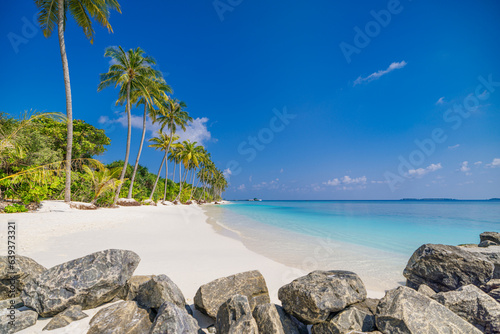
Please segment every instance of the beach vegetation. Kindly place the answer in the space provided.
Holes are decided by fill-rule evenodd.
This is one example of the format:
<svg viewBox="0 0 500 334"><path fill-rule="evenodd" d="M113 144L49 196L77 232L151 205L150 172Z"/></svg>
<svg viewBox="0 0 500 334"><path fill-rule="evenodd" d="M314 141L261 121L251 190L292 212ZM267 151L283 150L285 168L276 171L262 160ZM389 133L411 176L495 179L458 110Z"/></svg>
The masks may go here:
<svg viewBox="0 0 500 334"><path fill-rule="evenodd" d="M7 213L14 213L23 212L27 212L28 210L24 205L16 203L12 203L14 204L9 205L4 208L4 212Z"/></svg>

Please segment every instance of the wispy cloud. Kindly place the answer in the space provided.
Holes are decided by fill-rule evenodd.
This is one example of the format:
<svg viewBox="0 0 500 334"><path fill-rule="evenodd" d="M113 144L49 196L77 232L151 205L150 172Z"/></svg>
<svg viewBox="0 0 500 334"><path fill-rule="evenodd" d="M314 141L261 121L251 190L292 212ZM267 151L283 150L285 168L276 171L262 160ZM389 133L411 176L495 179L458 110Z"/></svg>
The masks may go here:
<svg viewBox="0 0 500 334"><path fill-rule="evenodd" d="M467 161L463 161L461 164L461 166L459 170L467 175L472 175L472 173L470 173L471 168L469 166L469 162Z"/></svg>
<svg viewBox="0 0 500 334"><path fill-rule="evenodd" d="M339 179L340 178L335 178L322 183L329 186L352 185L359 185L366 184L367 180L366 176L363 176L355 178L351 178L351 177L347 175L343 177Z"/></svg>
<svg viewBox="0 0 500 334"><path fill-rule="evenodd" d="M241 191L245 190L246 187L245 184L242 184L236 188Z"/></svg>
<svg viewBox="0 0 500 334"><path fill-rule="evenodd" d="M488 167L495 168L500 167L500 158L494 158L492 162L491 163L486 165Z"/></svg>
<svg viewBox="0 0 500 334"><path fill-rule="evenodd" d="M480 165L484 162L480 161L478 161L473 164L475 165Z"/></svg>
<svg viewBox="0 0 500 334"><path fill-rule="evenodd" d="M201 145L211 140L211 134L207 127L208 118L204 117L200 118L197 118L188 124L185 131L178 131L176 134L180 137L179 141L189 140L193 142L196 142ZM128 126L127 116L123 114L115 119L111 119L107 116L101 116L98 121L101 124L105 124L116 123L126 127ZM143 117L136 115L131 115L131 128L142 129L143 123ZM154 125L148 116L146 123L146 130L153 135L160 130L160 124L156 123Z"/></svg>
<svg viewBox="0 0 500 334"><path fill-rule="evenodd" d="M445 99L444 97L440 97L435 104L438 105L444 104L445 103L444 99Z"/></svg>
<svg viewBox="0 0 500 334"><path fill-rule="evenodd" d="M460 147L460 144L455 144L457 145L449 146L448 145L448 149L453 150L454 150Z"/></svg>
<svg viewBox="0 0 500 334"><path fill-rule="evenodd" d="M402 62L395 62L391 63L387 69L378 71L373 73L366 77L359 76L354 82L354 86L365 82L370 82L378 79L384 75L389 73L393 71L393 70L400 69L406 66L408 64L404 61L400 61Z"/></svg>
<svg viewBox="0 0 500 334"><path fill-rule="evenodd" d="M425 168L413 169L412 169L408 171L408 175L411 177L421 177L431 172L437 171L438 170L442 168L441 162L437 164L432 164Z"/></svg>

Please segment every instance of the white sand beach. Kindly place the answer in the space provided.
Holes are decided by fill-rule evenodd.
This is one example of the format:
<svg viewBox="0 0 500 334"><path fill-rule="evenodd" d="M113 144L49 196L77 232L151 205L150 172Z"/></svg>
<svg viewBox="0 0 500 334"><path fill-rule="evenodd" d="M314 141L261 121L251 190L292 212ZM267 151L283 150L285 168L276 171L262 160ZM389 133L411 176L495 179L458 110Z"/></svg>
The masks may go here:
<svg viewBox="0 0 500 334"><path fill-rule="evenodd" d="M195 205L123 207L116 209L101 209L93 211L85 211L66 208L64 204L60 203L45 212L1 215L2 222L14 221L18 223L17 239L18 245L17 253L32 258L47 268L97 251L114 248L132 250L141 257L141 261L134 275L166 274L179 286L186 298L188 304L193 304L193 298L199 286L217 278L245 271L259 269L266 280L272 301L278 303L277 293L279 288L302 274L296 269L281 264L250 250L237 238L225 236L214 223L207 223L207 217L201 207ZM50 333L86 333L90 319L97 309L85 311L90 317ZM19 333L39 333L50 319L40 319L35 326L24 330ZM1 250L2 256L6 254L6 233L0 233ZM196 311L195 316L203 327L207 319ZM371 297L381 297L384 291L368 291Z"/></svg>

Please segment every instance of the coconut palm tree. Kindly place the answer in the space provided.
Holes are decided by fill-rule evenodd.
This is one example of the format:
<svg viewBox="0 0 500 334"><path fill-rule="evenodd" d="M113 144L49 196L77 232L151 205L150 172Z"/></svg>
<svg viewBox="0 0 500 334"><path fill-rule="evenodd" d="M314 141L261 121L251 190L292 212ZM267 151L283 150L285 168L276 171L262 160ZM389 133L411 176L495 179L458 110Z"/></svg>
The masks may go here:
<svg viewBox="0 0 500 334"><path fill-rule="evenodd" d="M158 132L158 137L150 138L152 139L148 140L154 143L148 146L153 148L158 149L165 152L161 163L159 169L158 174L153 187L151 194L149 198L151 200L155 191L164 162L166 166L165 189L164 196L164 200L166 199L166 195L168 178L168 168L167 159L172 147L177 147L175 143L179 138L179 137L175 135L171 137L162 132ZM174 143L170 142L173 141Z"/></svg>
<svg viewBox="0 0 500 334"><path fill-rule="evenodd" d="M165 82L163 78L154 77L150 79L146 88L150 93L153 101L148 100L141 90L135 90L132 94L132 101L136 102L136 107L142 105L144 106L143 119L143 124L141 140L132 175L127 198L131 200L134 183L145 138L147 115L152 119L156 118L157 111L154 107L155 105L159 105L165 100L169 99L167 93L172 93L171 88Z"/></svg>
<svg viewBox="0 0 500 334"><path fill-rule="evenodd" d="M159 110L153 122L155 123L157 122L161 124L160 132L164 132L163 131L166 126L170 131L170 139L169 143L173 143L172 137L179 126L184 131L188 122L193 120L184 109L187 106L184 102L173 99L170 99L165 101L159 106ZM155 190L157 183L159 179L163 163L162 161L160 168L149 199L151 200ZM170 148L166 148L166 152L169 152Z"/></svg>
<svg viewBox="0 0 500 334"><path fill-rule="evenodd" d="M86 37L93 43L94 33L91 18L96 20L100 24L112 32L112 28L109 22L110 10L115 10L121 14L120 6L117 0L35 0L35 3L39 10L38 17L39 24L43 31L45 37L49 37L52 33L56 24L58 28L58 36L63 70L66 99L67 133L67 144L65 161L65 202L71 201L71 165L72 153L73 131L72 101L69 68L66 51L64 34L66 25L66 15L68 11L74 18L76 22L83 30Z"/></svg>
<svg viewBox="0 0 500 334"><path fill-rule="evenodd" d="M119 97L117 104L119 104L121 99L126 98L126 110L128 122L128 127L126 149L124 164L120 177L121 183L118 185L113 203L114 205L118 200L128 164L130 150L131 132L131 92L136 90L141 92L149 103L152 103L152 95L147 87L152 77L160 77L161 73L151 67L157 63L152 57L146 56L143 50L139 48L125 52L121 46L117 47L110 47L106 48L104 56L111 57L114 62L109 68L108 72L100 75L101 82L98 87L99 91L111 85L120 86Z"/></svg>
<svg viewBox="0 0 500 334"><path fill-rule="evenodd" d="M192 142L188 140L189 141L183 141L182 146L177 155L185 168L185 176L185 181L190 171L193 170L192 177L192 184L194 181L194 169L198 167L200 163L200 159L202 158L202 153L203 147L195 144L197 144L196 142ZM182 181L180 185L179 193L176 199L180 199L181 194L182 190Z"/></svg>
<svg viewBox="0 0 500 334"><path fill-rule="evenodd" d="M121 167L117 167L110 169L103 167L99 169L101 170L93 169L86 165L82 165L83 169L90 178L94 189L94 197L91 203L95 205L98 198L106 192L114 190L118 186L120 182L117 178L121 171Z"/></svg>

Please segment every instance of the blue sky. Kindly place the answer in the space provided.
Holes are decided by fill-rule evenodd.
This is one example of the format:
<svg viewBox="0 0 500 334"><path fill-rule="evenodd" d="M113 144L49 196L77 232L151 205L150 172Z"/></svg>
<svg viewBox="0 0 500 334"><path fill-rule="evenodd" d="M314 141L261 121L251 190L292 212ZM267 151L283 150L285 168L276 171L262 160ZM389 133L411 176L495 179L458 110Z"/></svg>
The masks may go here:
<svg viewBox="0 0 500 334"><path fill-rule="evenodd" d="M202 1L122 1L122 14L112 13L113 35L97 25L94 45L90 44L73 21L67 25L66 40L72 87L74 116L106 130L113 142L101 159L107 162L124 158L126 133L123 108L113 106L118 92L110 88L98 93L99 74L107 70L110 61L102 56L107 46L120 45L126 49L140 47L156 59L176 97L186 102L194 123L183 137L197 140L205 145L220 168L225 170L231 182L225 198L304 199L396 199L406 197L500 198L500 72L499 3L495 1L343 1ZM65 98L57 36L46 39L32 22L36 9L33 1L3 2L0 17L2 71L0 111L17 114L25 110L65 111ZM141 162L156 173L162 154L149 148L144 151ZM131 156L135 158L140 138L140 129L134 127ZM142 110L133 110L136 123ZM148 139L155 128L150 126Z"/></svg>

